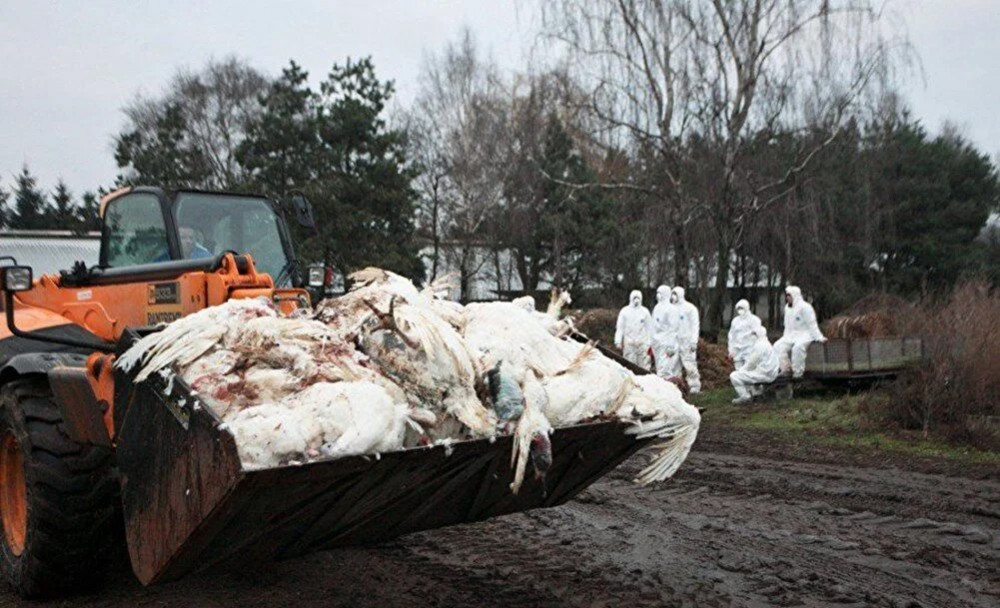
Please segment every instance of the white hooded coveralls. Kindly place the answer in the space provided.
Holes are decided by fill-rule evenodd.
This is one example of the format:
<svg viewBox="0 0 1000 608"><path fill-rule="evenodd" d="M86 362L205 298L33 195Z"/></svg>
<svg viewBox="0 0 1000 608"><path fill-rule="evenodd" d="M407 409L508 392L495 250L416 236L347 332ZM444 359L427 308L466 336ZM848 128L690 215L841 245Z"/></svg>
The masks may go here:
<svg viewBox="0 0 1000 608"><path fill-rule="evenodd" d="M697 346L700 330L700 319L697 307L685 300L685 290L681 287L673 287L671 301L675 304L668 318L668 325L676 326L676 333L678 356L683 367L686 381L692 394L700 392L700 377L697 366Z"/></svg>
<svg viewBox="0 0 1000 608"><path fill-rule="evenodd" d="M648 369L649 365L648 351L650 346L653 329L653 322L649 310L642 305L642 295L640 291L635 290L630 293L629 304L621 309L617 321L615 337L615 346L621 349L625 359L638 366Z"/></svg>
<svg viewBox="0 0 1000 608"><path fill-rule="evenodd" d="M750 311L749 302L745 299L740 299L735 306L735 314L732 319L727 341L728 354L732 359L735 369L739 369L745 364L750 352L756 341L754 330L762 325L761 319Z"/></svg>
<svg viewBox="0 0 1000 608"><path fill-rule="evenodd" d="M778 355L781 371L786 372L790 369L795 377L800 377L804 374L808 345L815 341L826 342L825 338L819 329L815 312L811 304L804 300L800 289L795 286L788 286L784 292L790 296L792 301L791 305L786 305L784 315L784 330L782 338L774 344L774 348Z"/></svg>
<svg viewBox="0 0 1000 608"><path fill-rule="evenodd" d="M668 378L680 375L680 361L677 355L677 326L669 324L670 311L674 306L670 302L671 289L665 285L660 285L656 293L657 303L652 312L654 331L652 339L652 346L656 373L661 377Z"/></svg>
<svg viewBox="0 0 1000 608"><path fill-rule="evenodd" d="M778 355L768 340L766 334L766 329L759 325L751 334L755 341L750 348L744 365L730 374L731 382L738 396L736 402L744 402L749 400L752 394L757 392L754 385L771 383L777 378L779 371Z"/></svg>

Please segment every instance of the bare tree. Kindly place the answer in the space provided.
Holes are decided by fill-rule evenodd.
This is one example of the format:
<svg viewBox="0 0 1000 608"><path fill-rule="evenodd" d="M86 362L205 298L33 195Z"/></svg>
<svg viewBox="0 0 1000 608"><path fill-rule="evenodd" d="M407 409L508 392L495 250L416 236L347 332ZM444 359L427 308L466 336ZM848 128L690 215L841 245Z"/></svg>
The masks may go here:
<svg viewBox="0 0 1000 608"><path fill-rule="evenodd" d="M496 67L480 57L472 33L466 30L457 44L448 44L439 56L430 56L425 60L421 75L420 90L408 119L415 159L421 164L424 173L415 184L422 195L418 229L431 240L432 279L436 277L442 263L458 270L462 298L469 299L471 281L491 259L483 251L483 229L492 210L496 208L502 195L504 165L497 162L497 147L504 134L502 108L498 102L500 85Z"/></svg>
<svg viewBox="0 0 1000 608"><path fill-rule="evenodd" d="M236 149L245 136L246 127L261 111L259 99L268 86L268 78L244 61L232 56L219 61L211 60L200 72L182 68L174 76L162 95L153 98L139 95L123 109L127 121L118 141L127 140L126 134L138 134L141 141L155 141L163 118L169 111L176 111L181 127L183 146L194 151L205 164L205 180L199 186L206 188L233 188L246 181L247 175L236 159Z"/></svg>
<svg viewBox="0 0 1000 608"><path fill-rule="evenodd" d="M705 288L714 284L707 319L720 323L733 252L756 216L791 195L801 174L836 136L848 113L866 91L885 81L908 48L904 39L888 29L878 3L868 0L561 0L542 4L543 35L553 48L564 53L567 67L590 88L589 110L608 141L630 141L634 149L657 158L657 180L635 184L649 190L661 211L649 216L661 222L660 239L672 242L675 281L687 284L689 268L686 232L695 218L705 222L711 231L712 255L714 272L699 271ZM799 137L801 144L779 169L762 173L749 150L762 140L788 133L802 134L818 127L829 135L822 139Z"/></svg>

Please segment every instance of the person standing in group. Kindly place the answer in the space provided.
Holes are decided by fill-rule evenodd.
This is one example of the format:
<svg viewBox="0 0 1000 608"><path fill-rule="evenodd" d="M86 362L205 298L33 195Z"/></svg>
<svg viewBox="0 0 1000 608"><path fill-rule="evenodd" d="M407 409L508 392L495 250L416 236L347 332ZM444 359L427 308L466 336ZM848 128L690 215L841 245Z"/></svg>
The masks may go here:
<svg viewBox="0 0 1000 608"><path fill-rule="evenodd" d="M762 325L758 324L750 333L754 341L746 353L746 358L743 365L730 374L731 382L737 394L736 398L732 402L738 404L750 402L753 395L760 392L759 385L772 383L777 377L779 372L778 356L768 340L766 330Z"/></svg>
<svg viewBox="0 0 1000 608"><path fill-rule="evenodd" d="M651 315L648 309L642 305L642 293L638 290L634 290L630 293L628 305L622 308L618 316L614 340L615 346L621 349L624 358L630 362L645 369L649 369L649 352L653 328L653 323Z"/></svg>
<svg viewBox="0 0 1000 608"><path fill-rule="evenodd" d="M791 371L794 378L800 378L804 374L807 350L810 343L817 341L826 343L827 339L820 331L814 309L802 296L800 288L796 286L788 285L785 290L786 307L784 314L784 327L783 336L774 345L774 349L777 353L781 371L785 373Z"/></svg>
<svg viewBox="0 0 1000 608"><path fill-rule="evenodd" d="M746 299L742 299L737 302L728 335L727 343L728 355L736 370L740 369L745 363L751 349L756 341L754 330L762 324L761 320L750 311L749 303Z"/></svg>
<svg viewBox="0 0 1000 608"><path fill-rule="evenodd" d="M669 286L661 285L657 288L656 296L657 302L652 313L653 325L652 348L656 374L665 379L681 375L681 370L677 350L677 326L670 324L670 311L674 306L670 302L671 290Z"/></svg>
<svg viewBox="0 0 1000 608"><path fill-rule="evenodd" d="M701 388L700 377L697 365L697 347L700 330L700 323L699 312L696 306L685 299L685 290L678 286L673 288L671 295L671 302L673 306L668 324L676 327L677 345L678 354L691 395L699 393Z"/></svg>

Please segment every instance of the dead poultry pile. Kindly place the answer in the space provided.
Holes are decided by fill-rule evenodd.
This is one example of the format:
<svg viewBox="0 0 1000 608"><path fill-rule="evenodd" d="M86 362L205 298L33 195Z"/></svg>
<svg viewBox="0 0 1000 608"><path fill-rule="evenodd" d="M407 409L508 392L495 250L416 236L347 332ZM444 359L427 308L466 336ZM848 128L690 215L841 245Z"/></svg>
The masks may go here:
<svg viewBox="0 0 1000 608"><path fill-rule="evenodd" d="M342 296L322 301L313 314L283 317L267 299L236 300L189 315L138 341L116 364L135 373L136 383L154 374L181 378L234 437L245 467L263 468L356 454L375 454L418 446L513 434L516 492L529 459L538 470L551 460L550 432L556 427L596 420L625 420L638 437L661 437L652 462L637 478L641 484L669 478L686 457L696 437L700 416L674 385L653 375L636 376L588 345L566 337L573 325L559 319L558 304L547 313L535 312L533 302L519 301L462 305L437 296L432 288L420 291L409 280L387 271L371 268L352 274L353 290Z"/></svg>

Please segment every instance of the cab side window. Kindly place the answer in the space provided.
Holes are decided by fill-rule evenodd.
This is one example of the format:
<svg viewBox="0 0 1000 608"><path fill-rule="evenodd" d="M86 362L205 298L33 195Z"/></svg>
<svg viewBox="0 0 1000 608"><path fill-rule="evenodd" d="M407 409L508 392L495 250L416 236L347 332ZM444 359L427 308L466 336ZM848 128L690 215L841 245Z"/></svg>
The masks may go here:
<svg viewBox="0 0 1000 608"><path fill-rule="evenodd" d="M166 230L159 200L155 195L146 193L137 193L127 195L111 202L105 211L104 220L108 235L107 264L112 267L117 267L166 261L170 260Z"/></svg>

